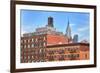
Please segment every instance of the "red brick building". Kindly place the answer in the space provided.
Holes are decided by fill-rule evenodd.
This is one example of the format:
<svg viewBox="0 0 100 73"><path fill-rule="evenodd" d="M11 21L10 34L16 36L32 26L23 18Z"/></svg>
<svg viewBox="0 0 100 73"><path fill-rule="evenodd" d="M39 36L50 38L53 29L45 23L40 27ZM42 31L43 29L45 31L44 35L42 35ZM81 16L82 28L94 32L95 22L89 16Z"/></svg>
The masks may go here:
<svg viewBox="0 0 100 73"><path fill-rule="evenodd" d="M88 60L89 58L89 44L85 43L72 43L70 44L65 44L61 45L63 44L57 45L53 45L47 46L46 53L46 61L58 61L71 60Z"/></svg>

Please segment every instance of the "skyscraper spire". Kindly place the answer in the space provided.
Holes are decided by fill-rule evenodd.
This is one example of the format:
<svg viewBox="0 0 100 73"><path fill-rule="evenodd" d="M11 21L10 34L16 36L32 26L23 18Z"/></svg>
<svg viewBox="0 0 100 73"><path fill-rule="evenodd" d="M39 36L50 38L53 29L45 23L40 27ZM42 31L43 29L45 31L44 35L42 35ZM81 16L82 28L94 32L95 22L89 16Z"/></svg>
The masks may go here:
<svg viewBox="0 0 100 73"><path fill-rule="evenodd" d="M71 36L71 29L69 21L69 18L68 21L66 32L65 34L69 39L73 38Z"/></svg>

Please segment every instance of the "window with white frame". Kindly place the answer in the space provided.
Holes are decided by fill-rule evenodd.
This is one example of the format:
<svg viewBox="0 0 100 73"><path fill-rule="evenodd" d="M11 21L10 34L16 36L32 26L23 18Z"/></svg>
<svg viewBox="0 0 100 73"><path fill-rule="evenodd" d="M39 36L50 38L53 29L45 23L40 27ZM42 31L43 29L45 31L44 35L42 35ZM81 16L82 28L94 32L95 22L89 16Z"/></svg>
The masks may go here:
<svg viewBox="0 0 100 73"><path fill-rule="evenodd" d="M32 43L34 41L33 37L32 39Z"/></svg>
<svg viewBox="0 0 100 73"><path fill-rule="evenodd" d="M28 43L28 48L30 48L30 45Z"/></svg>
<svg viewBox="0 0 100 73"><path fill-rule="evenodd" d="M33 49L34 45L34 44L32 44L31 46Z"/></svg>
<svg viewBox="0 0 100 73"><path fill-rule="evenodd" d="M26 45L24 45L24 48L26 48Z"/></svg>
<svg viewBox="0 0 100 73"><path fill-rule="evenodd" d="M26 43L26 40L24 40L24 43Z"/></svg>

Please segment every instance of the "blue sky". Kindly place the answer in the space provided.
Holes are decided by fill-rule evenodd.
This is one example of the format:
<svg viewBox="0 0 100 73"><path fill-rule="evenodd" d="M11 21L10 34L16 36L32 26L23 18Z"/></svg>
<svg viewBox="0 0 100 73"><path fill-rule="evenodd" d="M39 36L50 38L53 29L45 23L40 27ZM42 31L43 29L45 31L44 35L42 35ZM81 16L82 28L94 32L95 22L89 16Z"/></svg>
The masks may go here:
<svg viewBox="0 0 100 73"><path fill-rule="evenodd" d="M48 22L47 21L49 16L53 17L54 21L54 26L57 30L58 31L63 32L65 34L66 29L68 24L68 19L70 24L71 30L72 32L71 33L73 38L73 35L78 34L79 38L79 41L85 40L89 41L89 35L90 37L89 30L90 32L89 23L90 25L89 20L89 15L90 17L89 13L84 13L80 12L82 13L76 12L56 12L46 11L42 11L26 10L21 10L21 34L29 32L34 32L36 28L41 27L45 27L43 26L47 25Z"/></svg>

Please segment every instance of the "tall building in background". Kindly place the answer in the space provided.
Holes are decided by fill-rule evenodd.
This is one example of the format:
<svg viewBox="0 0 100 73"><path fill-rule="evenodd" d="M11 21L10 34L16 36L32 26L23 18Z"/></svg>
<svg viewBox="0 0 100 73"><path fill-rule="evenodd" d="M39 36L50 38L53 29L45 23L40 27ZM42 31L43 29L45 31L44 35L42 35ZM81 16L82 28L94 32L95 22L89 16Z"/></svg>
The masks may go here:
<svg viewBox="0 0 100 73"><path fill-rule="evenodd" d="M78 43L78 35L76 35L78 34L74 35L73 39L73 43Z"/></svg>
<svg viewBox="0 0 100 73"><path fill-rule="evenodd" d="M68 22L67 27L65 35L68 39L69 43L72 39L71 32L71 29L70 24L68 19Z"/></svg>
<svg viewBox="0 0 100 73"><path fill-rule="evenodd" d="M54 27L53 22L53 17L48 17L48 25L46 26L53 27Z"/></svg>

